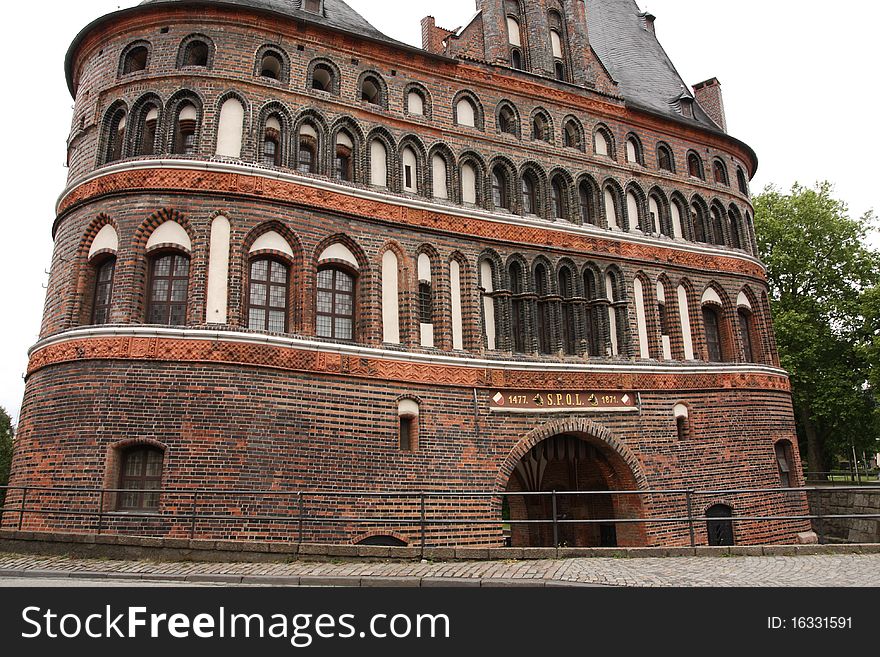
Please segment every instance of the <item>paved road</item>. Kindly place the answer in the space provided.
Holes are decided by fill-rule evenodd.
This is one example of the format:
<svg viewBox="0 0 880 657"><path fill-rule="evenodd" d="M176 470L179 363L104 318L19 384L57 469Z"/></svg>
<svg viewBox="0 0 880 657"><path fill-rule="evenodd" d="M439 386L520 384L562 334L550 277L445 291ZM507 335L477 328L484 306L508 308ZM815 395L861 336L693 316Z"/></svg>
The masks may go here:
<svg viewBox="0 0 880 657"><path fill-rule="evenodd" d="M576 585L645 587L686 586L752 587L861 586L880 587L880 554L863 555L826 555L782 557L695 557L620 559L603 558L531 561L452 563L324 563L302 562L265 564L122 561L97 560L0 554L0 585L27 580L34 586L60 581L67 586L89 582L98 585L150 585L156 581L175 586L191 584L321 586L431 586L455 584L475 586L524 585L543 586Z"/></svg>

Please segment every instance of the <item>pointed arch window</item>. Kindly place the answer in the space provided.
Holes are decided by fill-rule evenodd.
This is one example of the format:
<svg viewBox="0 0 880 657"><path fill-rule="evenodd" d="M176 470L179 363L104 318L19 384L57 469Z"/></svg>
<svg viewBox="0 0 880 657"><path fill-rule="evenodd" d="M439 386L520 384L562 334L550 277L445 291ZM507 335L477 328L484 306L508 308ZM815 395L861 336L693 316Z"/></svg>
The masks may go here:
<svg viewBox="0 0 880 657"><path fill-rule="evenodd" d="M196 151L196 137L198 116L198 112L195 106L190 103L185 103L178 111L177 118L175 125L173 144L173 154L189 156L195 155Z"/></svg>
<svg viewBox="0 0 880 657"><path fill-rule="evenodd" d="M586 341L589 355L598 356L602 355L599 343L600 329L599 331L600 321L599 308L598 304L599 300L599 291L596 276L591 269L586 269L583 274L584 293L587 299L588 303L585 307L586 310L585 315L586 319L585 326Z"/></svg>
<svg viewBox="0 0 880 657"><path fill-rule="evenodd" d="M552 204L552 217L558 219L563 219L567 217L566 186L560 178L555 178L551 186L552 190L551 198Z"/></svg>
<svg viewBox="0 0 880 657"><path fill-rule="evenodd" d="M498 129L500 133L514 135L518 135L516 115L510 106L505 105L499 110L498 117Z"/></svg>
<svg viewBox="0 0 880 657"><path fill-rule="evenodd" d="M738 321L745 362L749 363L753 363L757 362L752 338L753 330L753 318L752 313L742 307L738 312Z"/></svg>
<svg viewBox="0 0 880 657"><path fill-rule="evenodd" d="M138 135L139 141L139 155L144 156L150 156L154 155L156 151L157 131L159 115L159 109L155 106L144 107L142 114L142 121Z"/></svg>
<svg viewBox="0 0 880 657"><path fill-rule="evenodd" d="M336 137L334 167L335 178L344 181L353 181L353 141L350 135L344 131L340 131Z"/></svg>
<svg viewBox="0 0 880 657"><path fill-rule="evenodd" d="M562 301L560 306L561 310L561 330L562 346L563 350L566 355L576 355L577 351L577 336L575 318L574 289L572 273L567 267L563 267L559 273L559 291Z"/></svg>
<svg viewBox="0 0 880 657"><path fill-rule="evenodd" d="M535 180L529 173L523 175L522 180L522 211L524 215L538 215L540 210Z"/></svg>
<svg viewBox="0 0 880 657"><path fill-rule="evenodd" d="M550 302L547 297L549 296L547 268L542 264L538 264L535 268L535 292L537 296L536 307L536 334L539 353L549 355L553 353L552 344L552 323Z"/></svg>
<svg viewBox="0 0 880 657"><path fill-rule="evenodd" d="M281 122L278 117L273 115L267 121L264 129L262 153L262 162L265 166L278 167L282 165L282 154L281 141L282 127Z"/></svg>
<svg viewBox="0 0 880 657"><path fill-rule="evenodd" d="M106 162L113 162L122 159L124 155L124 149L127 120L127 112L123 109L119 109L113 116L109 127L108 144L106 158Z"/></svg>
<svg viewBox="0 0 880 657"><path fill-rule="evenodd" d="M278 260L270 258L258 258L251 262L250 269L248 307L248 325L250 330L278 333L286 333L288 329L288 303L290 288L290 273L287 265Z"/></svg>
<svg viewBox="0 0 880 657"><path fill-rule="evenodd" d="M711 362L723 362L720 309L712 305L706 304L702 310L704 325L705 337L709 360Z"/></svg>
<svg viewBox="0 0 880 657"><path fill-rule="evenodd" d="M311 174L317 173L318 155L317 132L310 124L305 124L300 128L299 135L299 140L297 156L297 170L302 173Z"/></svg>
<svg viewBox="0 0 880 657"><path fill-rule="evenodd" d="M582 182L579 187L579 196L580 210L582 223L587 224L595 225L597 216L593 191L587 182Z"/></svg>
<svg viewBox="0 0 880 657"><path fill-rule="evenodd" d="M496 209L501 209L510 210L510 205L506 172L499 166L493 169L492 176L492 186L493 204Z"/></svg>
<svg viewBox="0 0 880 657"><path fill-rule="evenodd" d="M749 196L749 192L748 183L745 174L742 168L738 166L737 171L737 180L738 186L740 193L745 196Z"/></svg>

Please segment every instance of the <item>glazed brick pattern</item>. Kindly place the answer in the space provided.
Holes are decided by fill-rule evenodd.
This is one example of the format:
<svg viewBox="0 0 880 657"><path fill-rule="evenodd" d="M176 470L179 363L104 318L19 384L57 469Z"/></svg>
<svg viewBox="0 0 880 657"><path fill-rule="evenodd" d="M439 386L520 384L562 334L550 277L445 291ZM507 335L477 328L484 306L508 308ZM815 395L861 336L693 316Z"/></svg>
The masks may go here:
<svg viewBox="0 0 880 657"><path fill-rule="evenodd" d="M209 368L185 363L86 361L56 365L36 372L29 378L13 471L13 485L102 487L113 459L112 448L123 440L153 441L167 447L163 486L169 489L208 488L234 490L501 492L527 437L536 427L564 429L577 418L499 415L489 412L488 390L477 390L476 409L473 390L426 384L408 384L334 376L303 376L261 368L215 365ZM588 420L604 427L636 461L635 476L642 490L776 487L779 481L773 446L777 438L790 439L793 434L790 399L786 392L735 391L642 392L642 414L597 414ZM318 515L360 510L367 519L386 511L417 519L417 500L384 503L319 498L310 503L310 513ZM422 399L418 452L405 454L397 448L397 400L404 395ZM294 514L295 502L282 498L251 499L221 495L201 504L223 512ZM800 509L802 499L773 496L731 495L724 499L740 516L774 514ZM791 543L801 524L781 521L771 524L737 523L739 543ZM500 526L473 530L433 527L431 543L500 543ZM501 517L499 508L484 500L448 500L431 505L432 517L458 512L461 517ZM200 522L198 537L259 538L274 535L264 526ZM645 531L648 545L687 545L689 540L685 527L648 522ZM647 517L673 517L686 512L680 495L647 495L644 504ZM366 527L324 525L311 527L310 540L345 542L359 540ZM97 521L28 515L26 529L93 529ZM693 432L686 441L677 440L671 405L684 399L691 407ZM155 520L155 535L187 536L189 523ZM192 496L176 494L163 499L163 511L188 512ZM123 516L108 519L110 529L145 531L139 524ZM79 508L97 509L95 495L79 498ZM697 514L720 500L696 497ZM30 500L35 504L52 500L32 490ZM279 535L294 536L296 522L290 522ZM415 527L397 532L414 541ZM3 522L15 524L10 514Z"/></svg>

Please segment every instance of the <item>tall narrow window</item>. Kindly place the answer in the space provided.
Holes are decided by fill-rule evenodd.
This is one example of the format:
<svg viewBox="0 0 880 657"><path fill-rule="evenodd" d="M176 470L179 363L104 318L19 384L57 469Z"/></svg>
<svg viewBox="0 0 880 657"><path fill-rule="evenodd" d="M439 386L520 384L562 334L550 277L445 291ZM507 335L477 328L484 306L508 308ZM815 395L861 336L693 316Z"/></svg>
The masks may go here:
<svg viewBox="0 0 880 657"><path fill-rule="evenodd" d="M262 258L251 262L248 307L248 325L251 330L284 333L288 330L289 269L285 264L273 259Z"/></svg>
<svg viewBox="0 0 880 657"><path fill-rule="evenodd" d="M741 237L739 216L737 214L732 208L728 212L728 223L730 235L731 247L743 249L744 245Z"/></svg>
<svg viewBox="0 0 880 657"><path fill-rule="evenodd" d="M567 211L565 196L565 189L561 180L558 179L553 181L552 186L552 214L553 218L561 219L566 217Z"/></svg>
<svg viewBox="0 0 880 657"><path fill-rule="evenodd" d="M752 317L750 313L742 308L738 312L738 319L743 349L744 360L749 363L756 362L753 346L752 337Z"/></svg>
<svg viewBox="0 0 880 657"><path fill-rule="evenodd" d="M477 171L475 166L468 161L461 166L461 183L462 201L466 204L475 204L478 202L477 189Z"/></svg>
<svg viewBox="0 0 880 657"><path fill-rule="evenodd" d="M437 152L431 159L432 190L434 198L445 199L449 199L448 178L448 169L446 159Z"/></svg>
<svg viewBox="0 0 880 657"><path fill-rule="evenodd" d="M480 287L479 291L481 300L484 336L487 349L494 350L497 348L497 330L494 293L495 289L494 279L495 275L495 270L491 261L485 259L480 262Z"/></svg>
<svg viewBox="0 0 880 657"><path fill-rule="evenodd" d="M702 208L696 204L692 204L692 214L694 233L694 240L698 242L708 242L708 234L705 217L705 214Z"/></svg>
<svg viewBox="0 0 880 657"><path fill-rule="evenodd" d="M316 173L317 165L317 145L316 141L313 137L300 133L297 161L297 170L302 173L312 174Z"/></svg>
<svg viewBox="0 0 880 657"><path fill-rule="evenodd" d="M606 219L608 228L619 228L618 219L618 212L617 203L614 192L611 187L606 187L604 193L604 198Z"/></svg>
<svg viewBox="0 0 880 657"><path fill-rule="evenodd" d="M108 137L108 145L106 159L108 163L122 159L124 152L125 134L127 122L127 115L125 110L121 109L116 112L111 121Z"/></svg>
<svg viewBox="0 0 880 657"><path fill-rule="evenodd" d="M339 268L326 268L318 271L317 288L317 336L324 338L329 338L349 341L354 339L355 299L355 278Z"/></svg>
<svg viewBox="0 0 880 657"><path fill-rule="evenodd" d="M523 271L521 265L517 262L512 262L509 268L509 273L511 293L511 343L514 353L526 353L526 310L525 301L521 296L523 292Z"/></svg>
<svg viewBox="0 0 880 657"><path fill-rule="evenodd" d="M150 284L150 292L147 316L147 323L176 326L186 325L190 266L190 261L188 257L180 254L168 254L156 257L152 261Z"/></svg>
<svg viewBox="0 0 880 657"><path fill-rule="evenodd" d="M505 134L510 134L516 136L518 133L517 119L513 110L508 106L504 106L499 110L498 117L498 132Z"/></svg>
<svg viewBox="0 0 880 657"><path fill-rule="evenodd" d="M139 154L142 156L150 156L154 155L156 150L157 130L159 111L157 107L151 107L145 110L144 117L139 136L140 142Z"/></svg>
<svg viewBox="0 0 880 657"><path fill-rule="evenodd" d="M587 182L582 182L579 187L579 196L581 219L583 224L596 224L596 213L594 196L593 191Z"/></svg>
<svg viewBox="0 0 880 657"><path fill-rule="evenodd" d="M551 139L551 133L549 123L546 117L542 114L538 114L533 118L532 131L532 138L535 140L549 142Z"/></svg>
<svg viewBox="0 0 880 657"><path fill-rule="evenodd" d="M722 343L719 310L711 305L704 305L702 313L704 322L705 336L707 346L709 362L723 362Z"/></svg>
<svg viewBox="0 0 880 657"><path fill-rule="evenodd" d="M633 164L642 164L641 147L635 137L631 137L627 139L626 145L627 157L627 162Z"/></svg>
<svg viewBox="0 0 880 657"><path fill-rule="evenodd" d="M606 288L606 294L608 302L609 324L609 334L610 342L608 355L615 357L620 356L620 335L619 333L621 325L618 316L618 309L616 306L618 300L616 292L616 281L614 277L611 273L607 273L605 278Z"/></svg>
<svg viewBox="0 0 880 657"><path fill-rule="evenodd" d="M230 98L223 103L221 108L217 131L217 140L216 155L238 159L242 156L243 133L245 110L241 102L235 98Z"/></svg>
<svg viewBox="0 0 880 657"><path fill-rule="evenodd" d="M737 170L737 179L739 191L744 195L747 196L749 195L748 183L744 172L742 168L738 167Z"/></svg>
<svg viewBox="0 0 880 657"><path fill-rule="evenodd" d="M493 204L496 209L503 209L510 210L509 196L507 186L507 177L504 171L501 167L496 167L492 173L492 184Z"/></svg>
<svg viewBox="0 0 880 657"><path fill-rule="evenodd" d="M727 186L729 184L726 166L719 160L715 160L713 164L713 171L715 183Z"/></svg>
<svg viewBox="0 0 880 657"><path fill-rule="evenodd" d="M599 292L596 276L592 270L586 269L583 274L584 292L588 301L586 308L585 319L586 339L589 355L596 356L603 355L599 345L599 323L600 319L598 310Z"/></svg>
<svg viewBox="0 0 880 657"><path fill-rule="evenodd" d="M552 329L551 310L550 303L547 299L549 292L548 287L547 270L543 265L539 264L535 269L535 291L538 298L537 303L536 330L539 353L547 355L552 354Z"/></svg>
<svg viewBox="0 0 880 657"><path fill-rule="evenodd" d="M425 253L421 253L418 259L418 276L419 280L418 293L418 306L420 329L420 344L425 347L434 347L434 309L433 288L432 284L433 276L431 258Z"/></svg>
<svg viewBox="0 0 880 657"><path fill-rule="evenodd" d="M792 486L792 447L790 442L784 440L776 443L775 448L775 452L781 488L791 488Z"/></svg>
<svg viewBox="0 0 880 657"><path fill-rule="evenodd" d="M658 316L660 325L662 356L666 360L672 360L671 332L671 323L667 307L666 290L664 284L658 280L656 288Z"/></svg>
<svg viewBox="0 0 880 657"><path fill-rule="evenodd" d="M410 148L405 148L401 155L401 161L403 189L405 192L418 193L419 189L418 184L418 161L415 152Z"/></svg>
<svg viewBox="0 0 880 657"><path fill-rule="evenodd" d="M574 148L579 150L583 150L580 130L573 120L569 120L565 124L563 132L563 143L566 148Z"/></svg>
<svg viewBox="0 0 880 657"><path fill-rule="evenodd" d="M684 441L689 437L690 429L689 408L683 404L677 404L673 411L676 423L676 430L678 441Z"/></svg>
<svg viewBox="0 0 880 657"><path fill-rule="evenodd" d="M538 201L536 185L530 174L524 174L522 180L522 211L524 215L535 214L539 213Z"/></svg>
<svg viewBox="0 0 880 657"><path fill-rule="evenodd" d="M713 239L713 243L721 246L725 245L724 222L722 211L717 207L713 206L711 210Z"/></svg>
<svg viewBox="0 0 880 657"><path fill-rule="evenodd" d="M702 161L700 160L699 156L694 153L690 153L688 156L688 171L690 176L700 179L704 178Z"/></svg>
<svg viewBox="0 0 880 657"><path fill-rule="evenodd" d="M195 154L196 150L196 133L198 114L196 107L188 103L181 107L178 114L175 128L173 146L173 154L191 156Z"/></svg>
<svg viewBox="0 0 880 657"><path fill-rule="evenodd" d="M657 149L658 159L658 166L661 171L674 172L674 163L672 153L669 147L662 143Z"/></svg>
<svg viewBox="0 0 880 657"><path fill-rule="evenodd" d="M373 186L385 188L388 184L388 151L384 143L379 139L373 139L370 143L370 181Z"/></svg>
<svg viewBox="0 0 880 657"><path fill-rule="evenodd" d="M96 325L105 324L109 322L115 270L116 258L109 258L97 268L94 296L92 323Z"/></svg>
<svg viewBox="0 0 880 657"><path fill-rule="evenodd" d="M573 278L571 272L568 268L562 268L559 274L559 293L562 298L561 307L561 312L562 346L566 355L575 355L577 352L577 340L575 320L575 313L573 300L574 294Z"/></svg>
<svg viewBox="0 0 880 657"><path fill-rule="evenodd" d="M265 166L276 167L281 166L282 162L281 136L282 130L281 123L277 116L270 116L265 125L263 140L262 162Z"/></svg>
<svg viewBox="0 0 880 657"><path fill-rule="evenodd" d="M399 402L398 409L398 429L399 447L401 451L408 452L415 452L418 447L419 419L420 411L418 402L412 399L405 399Z"/></svg>
<svg viewBox="0 0 880 657"><path fill-rule="evenodd" d="M139 446L123 452L120 465L120 474L119 487L121 491L118 498L118 509L125 511L156 511L159 507L164 455L162 450L152 447L143 447Z"/></svg>
<svg viewBox="0 0 880 657"><path fill-rule="evenodd" d="M348 133L342 131L337 134L335 151L334 172L337 179L344 181L353 181L353 161L352 157L353 147L353 143L352 139Z"/></svg>

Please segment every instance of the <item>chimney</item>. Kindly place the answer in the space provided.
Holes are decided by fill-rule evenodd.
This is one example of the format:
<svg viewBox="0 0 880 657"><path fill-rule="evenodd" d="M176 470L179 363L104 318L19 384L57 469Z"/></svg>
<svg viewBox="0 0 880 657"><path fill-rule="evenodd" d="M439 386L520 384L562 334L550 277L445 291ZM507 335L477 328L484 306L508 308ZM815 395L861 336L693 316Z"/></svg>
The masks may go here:
<svg viewBox="0 0 880 657"><path fill-rule="evenodd" d="M644 23L644 29L653 35L656 35L655 28L655 23L656 17L649 12L645 12L639 15Z"/></svg>
<svg viewBox="0 0 880 657"><path fill-rule="evenodd" d="M436 54L446 54L446 48L443 42L456 32L435 26L436 24L435 17L427 16L421 20L422 36L422 48L427 51Z"/></svg>
<svg viewBox="0 0 880 657"><path fill-rule="evenodd" d="M725 132L727 132L727 127L721 85L717 78L713 78L693 86L693 90L697 101L715 123Z"/></svg>

